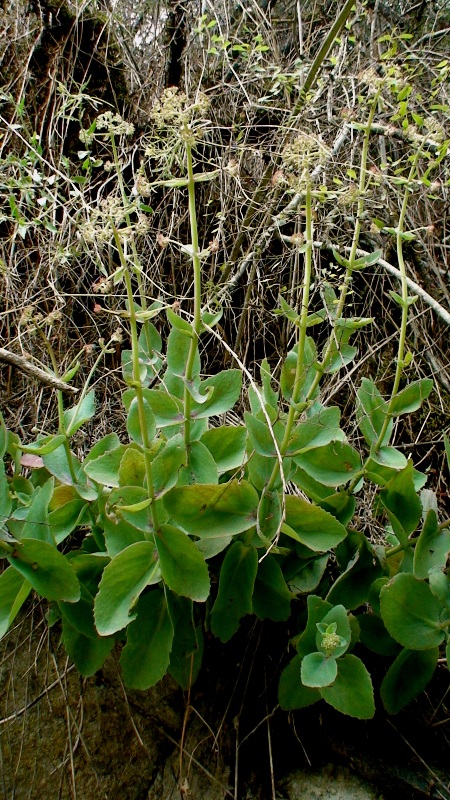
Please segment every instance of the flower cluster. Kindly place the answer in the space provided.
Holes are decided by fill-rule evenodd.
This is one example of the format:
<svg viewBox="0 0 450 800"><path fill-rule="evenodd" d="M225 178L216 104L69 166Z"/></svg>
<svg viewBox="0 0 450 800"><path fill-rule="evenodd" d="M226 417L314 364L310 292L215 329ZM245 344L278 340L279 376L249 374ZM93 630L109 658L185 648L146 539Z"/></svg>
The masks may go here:
<svg viewBox="0 0 450 800"><path fill-rule="evenodd" d="M156 99L151 112L151 117L158 127L162 128L174 126L179 127L190 124L194 118L200 118L205 115L209 107L209 101L205 94L199 92L194 102L190 102L187 96L184 92L180 92L176 87L170 87L165 89L160 99Z"/></svg>

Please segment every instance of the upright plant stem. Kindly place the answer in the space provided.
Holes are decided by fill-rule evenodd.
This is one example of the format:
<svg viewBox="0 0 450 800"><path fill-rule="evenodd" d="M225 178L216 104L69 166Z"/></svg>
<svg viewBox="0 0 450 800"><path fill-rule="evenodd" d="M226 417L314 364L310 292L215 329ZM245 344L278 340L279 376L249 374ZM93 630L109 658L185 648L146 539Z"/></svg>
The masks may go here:
<svg viewBox="0 0 450 800"><path fill-rule="evenodd" d="M409 172L408 181L405 188L396 234L396 245L398 265L401 276L401 282L402 310L396 366L395 376L390 399L386 415L378 438L374 448L377 452L382 443L391 419L391 409L399 389L402 374L404 366L404 359L409 308L408 297L408 288L406 270L403 251L403 233L407 207L411 190L411 183L416 172L417 162L421 152L420 146L416 153Z"/></svg>
<svg viewBox="0 0 450 800"><path fill-rule="evenodd" d="M143 390L140 377L139 346L137 321L130 273L117 230L113 225L113 232L117 249L124 272L124 279L127 293L130 321L130 328L132 348L132 361L133 387L136 393L140 430L142 438L145 469L150 507L154 532L159 530L158 514L155 505L155 498L150 451L150 441L146 423Z"/></svg>
<svg viewBox="0 0 450 800"><path fill-rule="evenodd" d="M350 289L361 229L361 219L365 206L365 195L367 175L367 165L370 135L374 116L377 107L379 92L373 100L366 125L361 157L358 191L358 199L356 220L353 235L351 249L345 274L342 284L338 301L335 312L335 320L341 319L345 309L345 305L349 289ZM307 398L308 402L313 396L322 376L333 348L335 332L332 331L323 354L322 360L308 393Z"/></svg>
<svg viewBox="0 0 450 800"><path fill-rule="evenodd" d="M301 307L298 328L297 359L291 399L284 436L279 448L282 458L287 449L293 427L299 415L298 403L302 377L304 370L304 361L307 327L307 322L312 271L313 231L311 196L311 185L308 178L305 196L305 212L306 216L305 227L305 236L307 247L304 256L304 277L301 295ZM274 466L272 473L267 485L267 491L272 491L281 468L278 460Z"/></svg>
<svg viewBox="0 0 450 800"><path fill-rule="evenodd" d="M193 380L193 370L201 324L201 261L199 255L198 231L195 196L195 185L193 167L192 146L189 134L189 127L185 123L184 135L187 162L188 182L188 203L191 234L192 260L194 283L194 294L193 337L190 343L190 347L186 364L184 398L184 432L186 448L190 443L192 397L187 386Z"/></svg>

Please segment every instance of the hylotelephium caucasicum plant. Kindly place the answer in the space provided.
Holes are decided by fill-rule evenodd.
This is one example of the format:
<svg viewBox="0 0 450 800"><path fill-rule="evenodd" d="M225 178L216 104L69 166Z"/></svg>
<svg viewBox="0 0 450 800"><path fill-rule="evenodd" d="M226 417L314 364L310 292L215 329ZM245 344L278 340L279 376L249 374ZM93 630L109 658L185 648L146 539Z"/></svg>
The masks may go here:
<svg viewBox="0 0 450 800"><path fill-rule="evenodd" d="M120 663L126 685L145 691L168 673L186 690L196 678L201 665L205 624L222 642L229 642L246 614L283 623L303 608L304 625L292 642L295 654L280 675L279 701L287 711L323 700L341 712L365 720L375 713L374 687L363 658L364 648L386 657L387 668L379 690L386 711L394 714L424 689L434 672L442 645L450 645L450 588L446 568L450 542L450 520L439 522L434 495L421 491L426 479L391 441L396 418L417 411L434 387L429 378L399 385L412 355L405 350L408 313L416 298L409 296L403 253L406 206L422 153L419 145L411 161L395 236L402 294L390 293L401 313L395 374L390 397L383 397L372 378L363 378L356 394L356 420L364 442L358 451L340 427L340 409L321 402L321 382L353 361L357 352L350 339L372 319L345 316L353 273L377 264L381 251L357 255L369 173L367 166L370 133L382 85L374 89L365 126L357 192L358 213L350 248L333 256L345 273L337 295L330 283L324 286L322 311L310 311L314 239L313 202L321 202L310 172L327 153L321 141L308 134L294 136L282 152L284 178L302 197L304 228L300 235L283 238L304 257L299 311L281 296L279 309L296 338L276 375L264 359L258 383L236 357L237 366L203 378L200 344L205 333L225 345L216 329L222 314L217 292L202 287L202 266L211 250L200 250L197 222L196 184L216 180L221 170L197 171L196 148L208 126L206 97L199 95L192 103L183 93L168 89L152 110L156 134L146 151L160 180L150 182L143 167L129 195L122 174L116 139L133 131L116 115L104 113L83 137L87 147L97 136L110 147L121 199L107 203L80 229L85 241L107 242L115 254L116 268L101 279L106 286L124 287L126 302L120 318L127 321L131 349L122 351L127 443L115 433L106 434L80 461L71 448L72 437L96 414L94 391L89 388L95 369L113 342L104 343L76 404L66 409L62 392L58 392L58 431L25 444L0 421L0 476L1 554L9 564L0 576L0 633L6 633L31 591L51 603L51 624L61 624L63 646L83 676L94 675L115 646L120 650ZM174 243L192 264L193 299L190 314L149 296L135 242L150 210L142 201L155 187L180 189L187 194L191 243ZM387 520L386 540L374 542L357 526L356 503L367 485L377 487L376 502ZM320 352L308 330L315 325L328 325L327 339ZM225 422L223 416L237 405L243 411L239 425ZM164 344L156 323L163 314L170 331ZM60 377L53 358L53 373L67 383L75 376L76 364ZM23 454L34 456L29 477L22 475ZM212 558L219 588L211 589Z"/></svg>

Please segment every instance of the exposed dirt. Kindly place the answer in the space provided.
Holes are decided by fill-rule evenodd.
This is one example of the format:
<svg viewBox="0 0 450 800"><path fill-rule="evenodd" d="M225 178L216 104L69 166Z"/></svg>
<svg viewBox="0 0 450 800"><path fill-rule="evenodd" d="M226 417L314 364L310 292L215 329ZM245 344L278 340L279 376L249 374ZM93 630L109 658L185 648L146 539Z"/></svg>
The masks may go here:
<svg viewBox="0 0 450 800"><path fill-rule="evenodd" d="M326 707L316 707L288 716L276 708L276 685L283 653L273 627L244 626L232 649L210 640L206 661L192 693L186 722L182 759L180 753L187 699L169 677L147 692L124 691L116 657L110 657L101 673L84 681L69 664L58 644L58 630L48 633L41 606L34 607L2 642L0 654L0 776L4 800L181 800L188 797L194 800L263 800L276 797L291 800L345 800L414 800L427 797L450 800L447 758L448 713L441 686L436 686L435 695L442 703L428 697L391 722L381 717L366 724L339 716Z"/></svg>

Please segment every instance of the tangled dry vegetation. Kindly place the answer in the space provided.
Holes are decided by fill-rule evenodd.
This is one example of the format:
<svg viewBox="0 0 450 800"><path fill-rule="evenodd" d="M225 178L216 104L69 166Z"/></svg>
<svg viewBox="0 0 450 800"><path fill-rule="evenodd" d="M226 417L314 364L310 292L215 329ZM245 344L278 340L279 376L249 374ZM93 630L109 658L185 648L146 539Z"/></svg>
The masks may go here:
<svg viewBox="0 0 450 800"><path fill-rule="evenodd" d="M224 307L219 339L206 340L204 356L211 374L236 356L252 375L265 356L274 372L292 343L288 321L275 314L280 296L298 309L302 281L303 185L296 166L302 157L314 180L314 281L311 310L319 309L328 286L338 289L343 275L335 253L347 253L356 225L360 225L359 250L366 253L381 248L384 257L374 266L355 274L349 296L354 315L374 320L358 334L359 358L323 385L323 396L341 405L350 439L354 430L354 396L362 376L369 375L389 392L400 311L388 293L398 289L395 234L411 159L419 146L426 151L409 198L404 229L412 233L404 243L410 288L419 297L410 314L407 345L413 356L408 376L434 377L435 391L420 416L399 422L394 442L408 454L414 448L416 467L430 473L430 484L444 504L447 491L441 434L447 426L450 397L448 329L450 324L449 249L449 58L450 6L443 0L425 3L357 3L315 76L310 70L341 4L285 1L135 3L82 0L15 0L4 5L0 29L0 269L2 346L8 351L0 363L1 407L8 426L25 438L34 431L55 432L58 415L52 389L29 375L29 365L63 374L77 360L81 364L73 385L82 386L95 360L99 341L114 339L114 349L97 368L95 382L98 410L93 426L78 433L79 456L107 431L124 431L124 413L120 403L121 349L127 347L127 330L120 312L125 303L121 287L108 280L117 265L111 241L102 235L104 218L124 224L120 183L114 169L110 142L92 141L92 122L109 111L125 121L118 137L121 177L134 205L130 217L147 296L191 313L192 287L188 259L179 246L189 241L186 189L160 185L169 177L184 174L179 152L167 148L154 120L155 101L166 92L206 97L204 134L196 153L196 172L217 171L215 179L197 183L200 244L210 255L204 262L204 308ZM377 99L369 143L368 170L362 188L359 182L364 130L374 95ZM8 353L23 358L19 369L8 362ZM301 90L312 76L305 103Z"/></svg>

